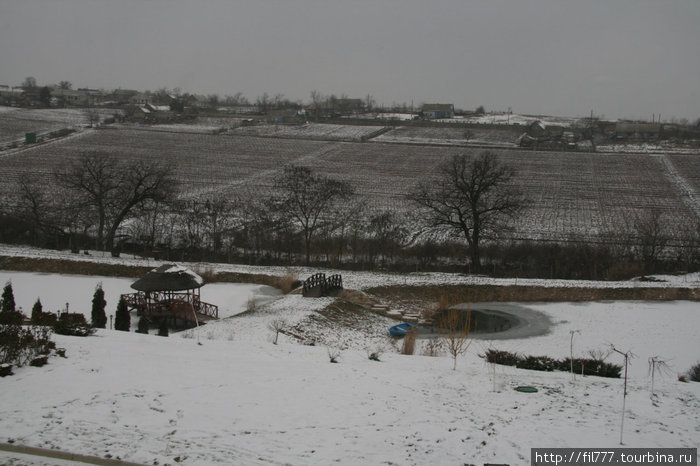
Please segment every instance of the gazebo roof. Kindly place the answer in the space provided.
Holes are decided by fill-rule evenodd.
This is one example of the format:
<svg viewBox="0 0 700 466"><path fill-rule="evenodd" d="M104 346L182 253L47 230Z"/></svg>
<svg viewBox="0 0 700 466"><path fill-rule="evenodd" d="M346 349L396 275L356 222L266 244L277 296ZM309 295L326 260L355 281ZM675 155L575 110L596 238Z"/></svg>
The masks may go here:
<svg viewBox="0 0 700 466"><path fill-rule="evenodd" d="M144 276L133 283L130 287L136 290L145 292L160 291L178 291L201 288L204 284L204 279L192 271L182 266L174 264L164 264L157 268L150 271Z"/></svg>

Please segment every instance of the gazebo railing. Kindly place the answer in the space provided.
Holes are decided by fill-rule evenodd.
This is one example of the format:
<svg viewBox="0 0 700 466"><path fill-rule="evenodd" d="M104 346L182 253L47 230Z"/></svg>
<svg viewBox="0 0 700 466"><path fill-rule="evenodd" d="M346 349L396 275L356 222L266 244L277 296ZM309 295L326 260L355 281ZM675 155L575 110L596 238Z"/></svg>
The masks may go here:
<svg viewBox="0 0 700 466"><path fill-rule="evenodd" d="M218 306L201 301L199 295L190 293L164 292L140 292L136 293L124 294L122 296L130 309L135 309L138 315L145 315L151 317L164 317L171 316L195 321L194 316L189 316L187 311L186 306L193 310L198 314L213 318L218 319Z"/></svg>

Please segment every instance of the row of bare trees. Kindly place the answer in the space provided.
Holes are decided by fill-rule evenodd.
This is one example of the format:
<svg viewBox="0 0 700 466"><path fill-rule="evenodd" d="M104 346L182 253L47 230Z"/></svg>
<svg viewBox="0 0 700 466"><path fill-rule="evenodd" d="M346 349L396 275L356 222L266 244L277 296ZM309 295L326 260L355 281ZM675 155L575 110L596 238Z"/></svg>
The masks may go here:
<svg viewBox="0 0 700 466"><path fill-rule="evenodd" d="M65 169L54 173L54 183L51 188L41 184L27 174L20 179L20 196L15 207L17 214L35 228L36 233L46 236L67 235L72 238L81 234L85 235L94 234L98 249L111 251L117 256L118 251L115 247L118 233L125 222L129 221L155 205L170 201L176 193L172 179L172 170L161 162L132 161L128 162L112 157L96 154L84 154Z"/></svg>
<svg viewBox="0 0 700 466"><path fill-rule="evenodd" d="M655 272L664 258L668 259L670 233L661 211L649 211L635 220L629 233L618 232L599 246L582 243L556 244L504 241L512 222L528 202L513 182L516 173L488 151L474 158L456 155L439 167L435 176L419 184L409 197L427 231L444 233L441 242L414 242L403 220L393 212L380 212L369 216L350 184L302 166L289 165L280 170L269 196L259 199L214 198L191 200L180 198L174 168L161 162L129 161L98 153L83 154L65 168L53 174L53 187L39 184L28 177L22 177L16 203L2 214L15 221L2 223L16 226L13 239L54 246L67 239L74 250L93 247L118 254L123 245L148 253L158 251L166 258L181 260L220 260L286 264L321 262L335 266L348 265L371 269L381 265L417 268L435 267L443 257L457 257L457 263L468 264L470 271L508 274L514 271L527 276L574 278L601 278ZM683 242L676 231L674 263L690 270L700 262L700 228L689 224ZM643 268L614 271L620 264L641 263ZM32 232L33 237L20 237L23 231ZM7 227L2 233L7 242L9 235Z"/></svg>

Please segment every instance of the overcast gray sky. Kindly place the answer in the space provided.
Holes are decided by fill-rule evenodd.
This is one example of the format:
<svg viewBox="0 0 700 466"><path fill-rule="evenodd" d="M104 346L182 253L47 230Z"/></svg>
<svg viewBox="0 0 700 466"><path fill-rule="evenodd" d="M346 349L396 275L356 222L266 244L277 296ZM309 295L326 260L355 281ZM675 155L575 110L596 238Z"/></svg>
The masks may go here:
<svg viewBox="0 0 700 466"><path fill-rule="evenodd" d="M67 80L77 87L153 90L179 87L184 92L226 95L241 92L251 100L263 94L283 93L288 99L309 101L310 91L354 97L373 96L378 103L454 103L458 108L473 109L482 104L488 110L512 110L517 113L581 116L591 113L612 118L652 118L652 114L694 120L700 117L700 0L591 0L495 0L473 1L443 0L203 0L195 1L173 0L0 0L0 84L19 85L27 75L35 77L40 85Z"/></svg>

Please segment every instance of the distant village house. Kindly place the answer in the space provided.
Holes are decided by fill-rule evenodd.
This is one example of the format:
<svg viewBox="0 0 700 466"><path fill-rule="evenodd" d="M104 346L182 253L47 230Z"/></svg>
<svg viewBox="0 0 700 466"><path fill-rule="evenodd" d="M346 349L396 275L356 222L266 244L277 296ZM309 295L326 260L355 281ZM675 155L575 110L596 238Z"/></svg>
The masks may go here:
<svg viewBox="0 0 700 466"><path fill-rule="evenodd" d="M424 118L430 119L434 119L453 118L455 114L454 108L454 104L424 104L422 108L422 113Z"/></svg>

